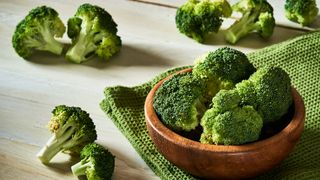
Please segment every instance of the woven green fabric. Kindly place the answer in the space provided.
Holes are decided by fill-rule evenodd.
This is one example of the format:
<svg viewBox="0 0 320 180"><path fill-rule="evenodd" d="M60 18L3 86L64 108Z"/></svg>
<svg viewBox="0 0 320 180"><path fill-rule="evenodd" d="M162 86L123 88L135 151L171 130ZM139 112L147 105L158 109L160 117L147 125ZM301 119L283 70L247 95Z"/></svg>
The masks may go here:
<svg viewBox="0 0 320 180"><path fill-rule="evenodd" d="M262 179L320 179L320 80L320 32L313 32L254 52L248 54L250 61L257 67L265 65L272 65L281 67L289 73L293 84L301 94L304 100L306 108L306 116L305 129L301 138L295 149L285 161L271 171L257 178ZM100 105L104 112L112 119L114 123L127 138L136 150L152 170L162 179L196 179L179 169L166 160L156 149L147 133L144 116L144 102L148 92L159 80L176 71L186 67L179 67L163 73L146 83L135 87L125 87L119 86L105 88L105 98Z"/></svg>

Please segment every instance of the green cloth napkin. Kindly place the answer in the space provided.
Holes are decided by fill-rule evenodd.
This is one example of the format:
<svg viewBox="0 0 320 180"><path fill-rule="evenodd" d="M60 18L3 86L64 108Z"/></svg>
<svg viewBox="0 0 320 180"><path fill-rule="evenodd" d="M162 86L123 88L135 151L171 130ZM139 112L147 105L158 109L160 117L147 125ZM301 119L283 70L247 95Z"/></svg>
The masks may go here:
<svg viewBox="0 0 320 180"><path fill-rule="evenodd" d="M303 97L306 108L306 116L305 129L301 138L295 149L285 161L271 171L257 178L262 179L313 179L320 178L320 31L310 33L248 54L249 60L257 67L265 65L272 65L281 67L289 73L293 84ZM147 132L144 115L144 104L146 96L152 87L161 79L172 73L185 68L186 67L179 67L167 71L157 76L150 81L138 86L132 87L124 87L120 86L112 87L107 87L104 92L105 98L100 105L104 112L111 118L114 123L130 142L135 149L153 171L162 179L179 179L195 179L195 178L174 166L159 153L153 144Z"/></svg>

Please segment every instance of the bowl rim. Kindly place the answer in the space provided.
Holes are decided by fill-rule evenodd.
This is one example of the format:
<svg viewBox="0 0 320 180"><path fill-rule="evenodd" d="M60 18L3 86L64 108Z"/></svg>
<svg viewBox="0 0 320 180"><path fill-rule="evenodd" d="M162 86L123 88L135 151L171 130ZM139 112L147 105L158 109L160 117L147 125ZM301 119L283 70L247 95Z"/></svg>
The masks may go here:
<svg viewBox="0 0 320 180"><path fill-rule="evenodd" d="M172 77L173 75L185 72L192 72L192 68L188 68L174 73L164 78L157 83L151 90L148 94L144 105L146 123L150 125L156 132L168 141L181 147L195 149L203 151L225 153L232 154L236 154L261 149L283 140L283 138L288 138L297 128L301 127L301 123L304 123L305 113L305 107L302 98L298 92L294 87L291 88L291 92L293 97L293 101L295 108L294 114L290 123L279 132L272 136L265 139L241 145L222 145L206 144L195 141L182 136L176 133L165 126L158 117L154 109L153 105L153 101L155 93L164 81Z"/></svg>

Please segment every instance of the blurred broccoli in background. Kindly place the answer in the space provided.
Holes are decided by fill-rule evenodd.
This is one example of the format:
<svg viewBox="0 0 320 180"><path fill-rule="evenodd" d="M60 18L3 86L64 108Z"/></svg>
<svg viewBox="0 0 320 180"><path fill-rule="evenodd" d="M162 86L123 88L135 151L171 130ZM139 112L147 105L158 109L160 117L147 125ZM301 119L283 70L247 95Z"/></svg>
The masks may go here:
<svg viewBox="0 0 320 180"><path fill-rule="evenodd" d="M59 17L57 12L53 9L49 7L45 6L40 6L42 7L37 7L31 10L27 16L16 26L16 30L13 34L12 41L13 46L18 55L25 59L29 58L33 54L35 50L44 51L48 51L55 54L59 55L63 52L64 45L56 40L55 37L62 37L65 31L65 27L63 23Z"/></svg>
<svg viewBox="0 0 320 180"><path fill-rule="evenodd" d="M174 75L169 79L164 82L157 91L155 95L154 102L154 108L157 113L164 124L168 127L174 130L181 131L181 130L188 131L195 129L198 125L202 116L206 109L205 102L203 95L206 88L205 82L198 78L192 76L192 73L182 73Z"/></svg>
<svg viewBox="0 0 320 180"><path fill-rule="evenodd" d="M275 25L275 20L273 14L273 9L271 5L265 0L240 0L239 2L232 6L233 11L242 13L242 17L233 24L227 29L225 33L225 37L226 41L234 45L238 40L252 32L257 32L261 37L265 38L269 38L273 33Z"/></svg>
<svg viewBox="0 0 320 180"><path fill-rule="evenodd" d="M80 162L76 164L71 167L73 174L76 176L86 175L87 179L90 180L107 180L111 179L114 170L115 164L115 157L106 149L102 146L98 144L94 143L90 143L92 144L87 144L82 150L80 154L81 160Z"/></svg>
<svg viewBox="0 0 320 180"><path fill-rule="evenodd" d="M112 18L112 16L104 9L94 5L88 4L82 4L78 9L76 13L73 17L68 20L68 29L67 34L72 40L72 47L67 51L66 58L76 63L81 63L86 61L94 55L105 59L109 59L115 54L120 51L122 45L121 40L119 36L117 36L117 25Z"/></svg>
<svg viewBox="0 0 320 180"><path fill-rule="evenodd" d="M263 125L272 122L279 120L284 114L286 114L292 102L291 85L290 79L287 73L279 67L261 67L247 80L245 80L237 84L235 88L231 90L220 90L212 100L212 106L203 116L200 123L203 128L203 132L200 141L204 143L232 145L242 144L254 141L258 139Z"/></svg>
<svg viewBox="0 0 320 180"><path fill-rule="evenodd" d="M80 153L81 149L87 144L96 141L97 135L94 124L88 113L78 107L70 107L63 105L58 105L52 112L52 117L48 125L49 129L53 134L46 144L40 151L37 155L40 160L44 163L48 163L58 152L62 151L72 153Z"/></svg>
<svg viewBox="0 0 320 180"><path fill-rule="evenodd" d="M288 19L292 21L297 22L303 26L306 26L312 23L318 14L319 9L318 9L316 4L316 0L286 0L285 7L285 14Z"/></svg>
<svg viewBox="0 0 320 180"><path fill-rule="evenodd" d="M222 17L227 17L231 16L232 12L231 6L229 4L227 0L189 0L184 4L178 8L175 19L176 25L180 32L193 39L200 43L204 42L206 36L210 33L214 32L218 32L219 29L223 21Z"/></svg>
<svg viewBox="0 0 320 180"><path fill-rule="evenodd" d="M236 83L248 78L256 70L253 66L249 61L245 54L237 50L228 47L224 47L216 50L216 51L208 53L206 56L197 60L193 69L193 75L200 78L205 80L207 83L207 98L211 98L221 89L230 89L234 87Z"/></svg>

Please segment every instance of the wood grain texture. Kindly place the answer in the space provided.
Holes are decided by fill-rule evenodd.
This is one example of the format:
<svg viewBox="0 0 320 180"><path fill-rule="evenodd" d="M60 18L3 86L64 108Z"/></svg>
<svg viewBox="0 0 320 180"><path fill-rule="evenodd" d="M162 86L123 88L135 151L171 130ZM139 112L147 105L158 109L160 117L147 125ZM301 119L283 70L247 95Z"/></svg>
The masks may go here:
<svg viewBox="0 0 320 180"><path fill-rule="evenodd" d="M96 125L98 134L98 142L112 151L116 156L116 167L113 179L158 179L131 146L126 139L100 109L99 104L103 97L103 87L116 85L133 86L146 81L157 74L171 67L192 64L195 58L202 54L226 45L221 32L211 37L206 45L199 44L179 33L175 26L174 18L175 14L175 9L123 0L68 1L58 0L54 1L34 0L0 0L0 118L1 122L0 129L0 179L78 179L70 173L69 166L71 162L68 155L59 154L54 160L56 166L52 167L43 166L34 156L51 136L46 127L47 123L51 116L51 111L56 105L63 104L81 107L90 113ZM57 10L64 23L74 14L78 6L86 2L95 4L104 8L111 14L118 25L119 33L123 42L123 46L119 54L107 62L94 57L90 62L80 65L69 63L64 58L45 53L37 53L28 61L24 60L17 55L11 45L11 38L17 24L32 8L42 5L47 5ZM302 32L290 30L283 28L276 28L274 35L269 41L263 41L257 35L252 35L242 40L234 47L245 52L252 51L302 34ZM173 5L179 5L184 1L152 0L154 2ZM65 36L60 40L67 43L71 41ZM224 24L226 28L229 21Z"/></svg>

